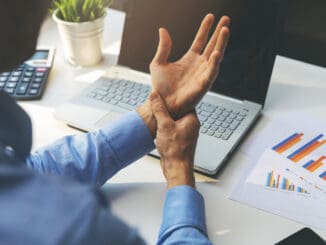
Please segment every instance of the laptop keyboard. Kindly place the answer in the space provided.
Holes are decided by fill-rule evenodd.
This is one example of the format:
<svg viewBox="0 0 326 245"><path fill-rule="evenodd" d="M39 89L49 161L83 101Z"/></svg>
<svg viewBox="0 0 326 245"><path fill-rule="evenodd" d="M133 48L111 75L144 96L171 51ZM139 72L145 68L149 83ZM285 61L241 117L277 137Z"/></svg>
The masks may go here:
<svg viewBox="0 0 326 245"><path fill-rule="evenodd" d="M133 110L145 102L152 88L148 85L143 84L127 80L121 79L107 79L107 82L105 84L103 83L96 87L92 90L86 95L97 100L99 100L109 104L118 106L124 109Z"/></svg>
<svg viewBox="0 0 326 245"><path fill-rule="evenodd" d="M98 86L92 88L92 90L87 93L87 96L93 99L123 108L129 110L133 110L144 103L149 95L151 90L151 86L124 79L106 79L105 83L98 84ZM200 133L224 140L228 140L247 115L246 113L215 105L204 102L200 102L196 108L196 109L201 126Z"/></svg>
<svg viewBox="0 0 326 245"><path fill-rule="evenodd" d="M241 123L247 115L247 114L242 111L238 111L223 107L203 102L201 102L196 109L199 120L201 124L200 133L215 137L215 138L219 138L223 140L228 140L236 129L238 128Z"/></svg>

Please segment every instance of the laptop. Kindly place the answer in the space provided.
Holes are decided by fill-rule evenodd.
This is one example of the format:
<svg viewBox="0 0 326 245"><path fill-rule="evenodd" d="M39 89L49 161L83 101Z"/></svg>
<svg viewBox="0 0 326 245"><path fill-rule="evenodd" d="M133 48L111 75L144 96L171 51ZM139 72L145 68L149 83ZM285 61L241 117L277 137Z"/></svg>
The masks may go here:
<svg viewBox="0 0 326 245"><path fill-rule="evenodd" d="M84 90L56 109L54 114L56 118L65 122L69 125L86 131L90 131L98 129L128 112L135 109L145 101L151 91L149 71L148 67L155 53L158 42L158 28L164 26L170 31L173 42L173 47L170 60L178 60L189 48L202 19L208 13L213 13L217 20L224 15L230 16L232 22L230 40L220 69L220 73L211 89L198 105L196 109L201 126L195 157L195 170L211 175L215 175L260 115L265 102L276 55L280 36L283 26L285 9L284 0L199 0L127 0L119 2L115 7L126 12L126 18L118 65L109 68L106 74ZM152 151L152 155L159 156L158 151Z"/></svg>

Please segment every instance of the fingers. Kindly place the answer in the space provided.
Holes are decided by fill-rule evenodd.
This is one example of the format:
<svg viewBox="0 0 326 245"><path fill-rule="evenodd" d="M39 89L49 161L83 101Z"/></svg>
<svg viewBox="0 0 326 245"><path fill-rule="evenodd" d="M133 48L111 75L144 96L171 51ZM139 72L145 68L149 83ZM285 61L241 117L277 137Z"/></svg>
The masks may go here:
<svg viewBox="0 0 326 245"><path fill-rule="evenodd" d="M166 29L162 28L160 28L159 31L159 39L160 37L159 43L156 54L152 62L156 64L162 64L167 63L168 58L170 54L172 45L172 41L169 33Z"/></svg>
<svg viewBox="0 0 326 245"><path fill-rule="evenodd" d="M218 41L219 36L222 28L225 27L229 27L230 23L230 18L227 16L223 16L220 20L216 28L214 33L211 38L204 51L203 55L207 57L208 60L214 50Z"/></svg>
<svg viewBox="0 0 326 245"><path fill-rule="evenodd" d="M174 122L173 120L169 114L168 109L167 111L166 105L164 101L158 93L154 92L150 95L150 102L153 114L157 121L157 123L158 129L163 128L170 128L173 124L174 126Z"/></svg>
<svg viewBox="0 0 326 245"><path fill-rule="evenodd" d="M217 41L216 46L214 50L215 50L221 53L220 61L222 61L224 56L225 50L227 46L229 38L230 32L228 27L222 27Z"/></svg>
<svg viewBox="0 0 326 245"><path fill-rule="evenodd" d="M210 56L208 63L208 80L210 81L215 80L216 77L218 72L219 66L219 65L223 59L226 47L228 42L229 36L229 29L226 27L222 27L218 40L217 49L216 47Z"/></svg>
<svg viewBox="0 0 326 245"><path fill-rule="evenodd" d="M206 44L208 39L208 35L211 28L214 22L214 16L213 14L209 14L207 15L206 15L202 22L200 27L198 31L190 49L192 51L197 53L201 53L203 49Z"/></svg>

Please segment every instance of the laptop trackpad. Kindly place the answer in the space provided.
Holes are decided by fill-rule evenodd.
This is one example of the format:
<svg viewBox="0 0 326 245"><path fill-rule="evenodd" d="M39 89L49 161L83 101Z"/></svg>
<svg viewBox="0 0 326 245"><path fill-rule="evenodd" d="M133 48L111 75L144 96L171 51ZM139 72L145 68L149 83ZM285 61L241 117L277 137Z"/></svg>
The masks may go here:
<svg viewBox="0 0 326 245"><path fill-rule="evenodd" d="M95 123L95 127L97 128L101 128L106 126L109 123L113 121L118 119L119 118L123 115L123 113L112 110L99 120Z"/></svg>

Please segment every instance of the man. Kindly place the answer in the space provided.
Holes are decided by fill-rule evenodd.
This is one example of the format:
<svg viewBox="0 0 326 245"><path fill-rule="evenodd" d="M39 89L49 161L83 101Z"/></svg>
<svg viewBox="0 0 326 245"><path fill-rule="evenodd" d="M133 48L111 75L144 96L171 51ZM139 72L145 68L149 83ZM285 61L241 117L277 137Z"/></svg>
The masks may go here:
<svg viewBox="0 0 326 245"><path fill-rule="evenodd" d="M229 36L228 26L230 21L228 17L222 17L211 39L208 42L208 34L214 20L214 16L210 14L205 17L189 51L177 62L169 64L168 59L172 44L169 34L164 28L159 29L160 40L157 52L150 66L153 92L148 101L134 112L129 113L119 120L98 131L78 136L68 136L48 146L31 153L31 126L29 118L11 98L1 91L0 96L0 244L144 244L141 237L110 211L108 202L101 193L99 187L120 170L154 149L154 138L161 156L161 166L167 181L167 190L162 224L157 244L209 244L206 229L203 197L195 190L193 170L194 155L198 134L199 124L193 109L210 87L218 74L219 67ZM0 28L5 35L0 35L0 72L13 69L33 54L41 21L48 7L48 0L0 0Z"/></svg>

